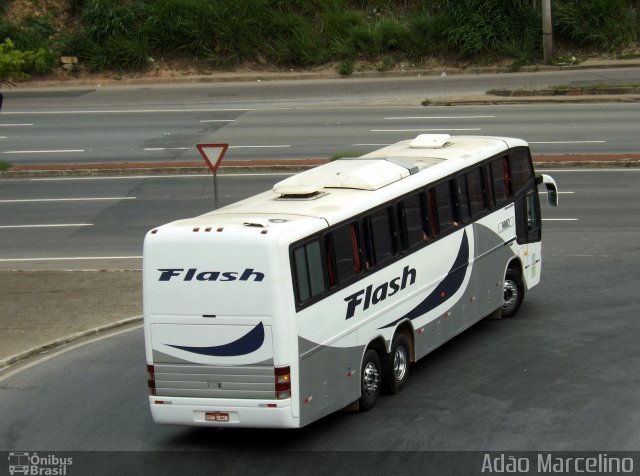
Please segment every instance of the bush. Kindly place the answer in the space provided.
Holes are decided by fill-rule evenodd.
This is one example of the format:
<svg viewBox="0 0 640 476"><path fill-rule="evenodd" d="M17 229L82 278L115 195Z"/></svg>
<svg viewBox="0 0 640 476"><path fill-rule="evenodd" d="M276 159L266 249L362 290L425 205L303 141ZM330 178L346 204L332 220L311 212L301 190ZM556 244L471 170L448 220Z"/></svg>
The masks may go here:
<svg viewBox="0 0 640 476"><path fill-rule="evenodd" d="M82 14L86 32L91 39L97 43L101 43L114 38L123 37L131 38L138 32L140 20L146 13L146 4L142 2L138 1L98 0L88 0Z"/></svg>
<svg viewBox="0 0 640 476"><path fill-rule="evenodd" d="M19 25L5 21L0 21L0 40L10 38L17 48L23 50L35 50L42 47L46 49L48 46L49 38L55 31L50 18L44 17L38 17L26 16Z"/></svg>
<svg viewBox="0 0 640 476"><path fill-rule="evenodd" d="M150 3L147 19L144 23L143 30L149 41L150 49L167 53L182 52L197 55L202 55L212 50L215 46L215 32L218 21L214 11L213 3L196 0L161 0Z"/></svg>
<svg viewBox="0 0 640 476"><path fill-rule="evenodd" d="M208 30L217 50L225 54L234 62L252 58L259 53L265 54L269 53L269 43L286 33L279 30L278 24L274 25L274 21L278 20L279 16L270 0L248 0L231 2L220 0L214 11L215 27Z"/></svg>
<svg viewBox="0 0 640 476"><path fill-rule="evenodd" d="M316 33L305 19L299 15L291 14L286 14L282 15L276 15L270 26L272 33L269 40L268 54L277 62L305 66L322 63L327 60L326 51L323 47L322 37Z"/></svg>
<svg viewBox="0 0 640 476"><path fill-rule="evenodd" d="M626 4L625 0L565 0L557 4L553 14L554 30L556 37L580 46L594 46L606 51L624 47L634 41L636 36L633 11Z"/></svg>
<svg viewBox="0 0 640 476"><path fill-rule="evenodd" d="M441 54L449 49L448 44L445 39L446 33L444 23L440 17L433 14L426 10L424 10L412 15L409 27L411 34L412 48L411 52L412 56L424 56Z"/></svg>
<svg viewBox="0 0 640 476"><path fill-rule="evenodd" d="M338 69L338 73L341 75L351 75L353 72L354 68L353 61L350 59L344 59L346 60L342 60Z"/></svg>
<svg viewBox="0 0 640 476"><path fill-rule="evenodd" d="M401 19L393 17L383 18L374 23L357 27L352 30L352 38L357 51L365 56L372 57L395 51L406 51L410 50L410 33L406 25Z"/></svg>
<svg viewBox="0 0 640 476"><path fill-rule="evenodd" d="M21 79L25 77L29 74L43 74L50 71L52 60L50 56L43 47L34 52L29 50L23 51L16 48L14 44L10 39L6 39L3 43L0 43L0 81L10 78Z"/></svg>
<svg viewBox="0 0 640 476"><path fill-rule="evenodd" d="M120 71L128 71L141 69L148 65L149 59L149 51L146 43L138 38L131 39L122 37L112 37L102 43L89 43L84 60L90 70L95 71L115 70Z"/></svg>

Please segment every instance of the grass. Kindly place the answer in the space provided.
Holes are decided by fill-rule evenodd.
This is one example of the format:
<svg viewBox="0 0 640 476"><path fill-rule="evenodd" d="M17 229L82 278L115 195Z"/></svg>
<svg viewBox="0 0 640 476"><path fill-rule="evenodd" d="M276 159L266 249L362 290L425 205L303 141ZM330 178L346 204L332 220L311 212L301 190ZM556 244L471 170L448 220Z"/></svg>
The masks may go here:
<svg viewBox="0 0 640 476"><path fill-rule="evenodd" d="M10 163L5 161L0 160L0 171L6 171L12 168L13 166L14 165Z"/></svg>

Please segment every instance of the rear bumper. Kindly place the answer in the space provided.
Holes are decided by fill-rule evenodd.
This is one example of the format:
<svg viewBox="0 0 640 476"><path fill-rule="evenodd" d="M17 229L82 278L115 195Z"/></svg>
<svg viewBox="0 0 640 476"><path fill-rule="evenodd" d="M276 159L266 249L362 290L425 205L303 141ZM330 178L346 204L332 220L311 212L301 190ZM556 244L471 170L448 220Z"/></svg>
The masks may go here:
<svg viewBox="0 0 640 476"><path fill-rule="evenodd" d="M252 400L219 400L150 396L149 401L152 417L155 423L216 427L279 428L298 428L300 424L300 419L292 417L291 400L276 400L272 401ZM229 421L224 422L216 421L207 421L205 417L206 413L225 413L229 415Z"/></svg>

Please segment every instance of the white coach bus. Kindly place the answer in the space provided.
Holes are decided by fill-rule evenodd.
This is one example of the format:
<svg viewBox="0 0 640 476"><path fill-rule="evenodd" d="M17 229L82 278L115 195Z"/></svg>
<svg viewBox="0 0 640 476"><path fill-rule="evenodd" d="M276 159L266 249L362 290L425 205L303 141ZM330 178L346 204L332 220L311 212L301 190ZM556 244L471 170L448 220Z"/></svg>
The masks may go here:
<svg viewBox="0 0 640 476"><path fill-rule="evenodd" d="M539 282L541 270L541 223L537 184L546 183L550 205L557 205L557 189L552 177L535 175L527 142L503 137L421 135L356 158L343 158L284 179L269 191L197 217L173 222L150 231L145 238L143 268L144 324L150 407L154 421L160 423L228 427L301 427L343 407L372 408L381 391L398 392L408 378L409 365L491 313L511 316L520 308L525 292Z"/></svg>

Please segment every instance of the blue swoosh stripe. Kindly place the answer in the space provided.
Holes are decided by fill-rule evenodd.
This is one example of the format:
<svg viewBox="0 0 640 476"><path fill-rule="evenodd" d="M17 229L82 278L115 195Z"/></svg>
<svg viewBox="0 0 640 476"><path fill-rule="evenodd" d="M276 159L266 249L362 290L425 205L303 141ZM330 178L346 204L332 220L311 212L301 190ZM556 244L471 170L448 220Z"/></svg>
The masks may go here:
<svg viewBox="0 0 640 476"><path fill-rule="evenodd" d="M394 326L401 321L407 318L411 320L415 319L427 313L445 301L441 297L441 293L444 292L447 299L455 294L462 285L468 267L469 255L469 241L465 230L457 257L447 275L431 293L421 302L414 308L398 319L386 325L379 328L380 329L388 328Z"/></svg>
<svg viewBox="0 0 640 476"><path fill-rule="evenodd" d="M264 327L261 321L260 323L243 336L232 342L218 346L200 347L181 346L168 344L165 345L181 350L202 355L218 357L228 357L244 355L254 352L262 346L265 336Z"/></svg>

